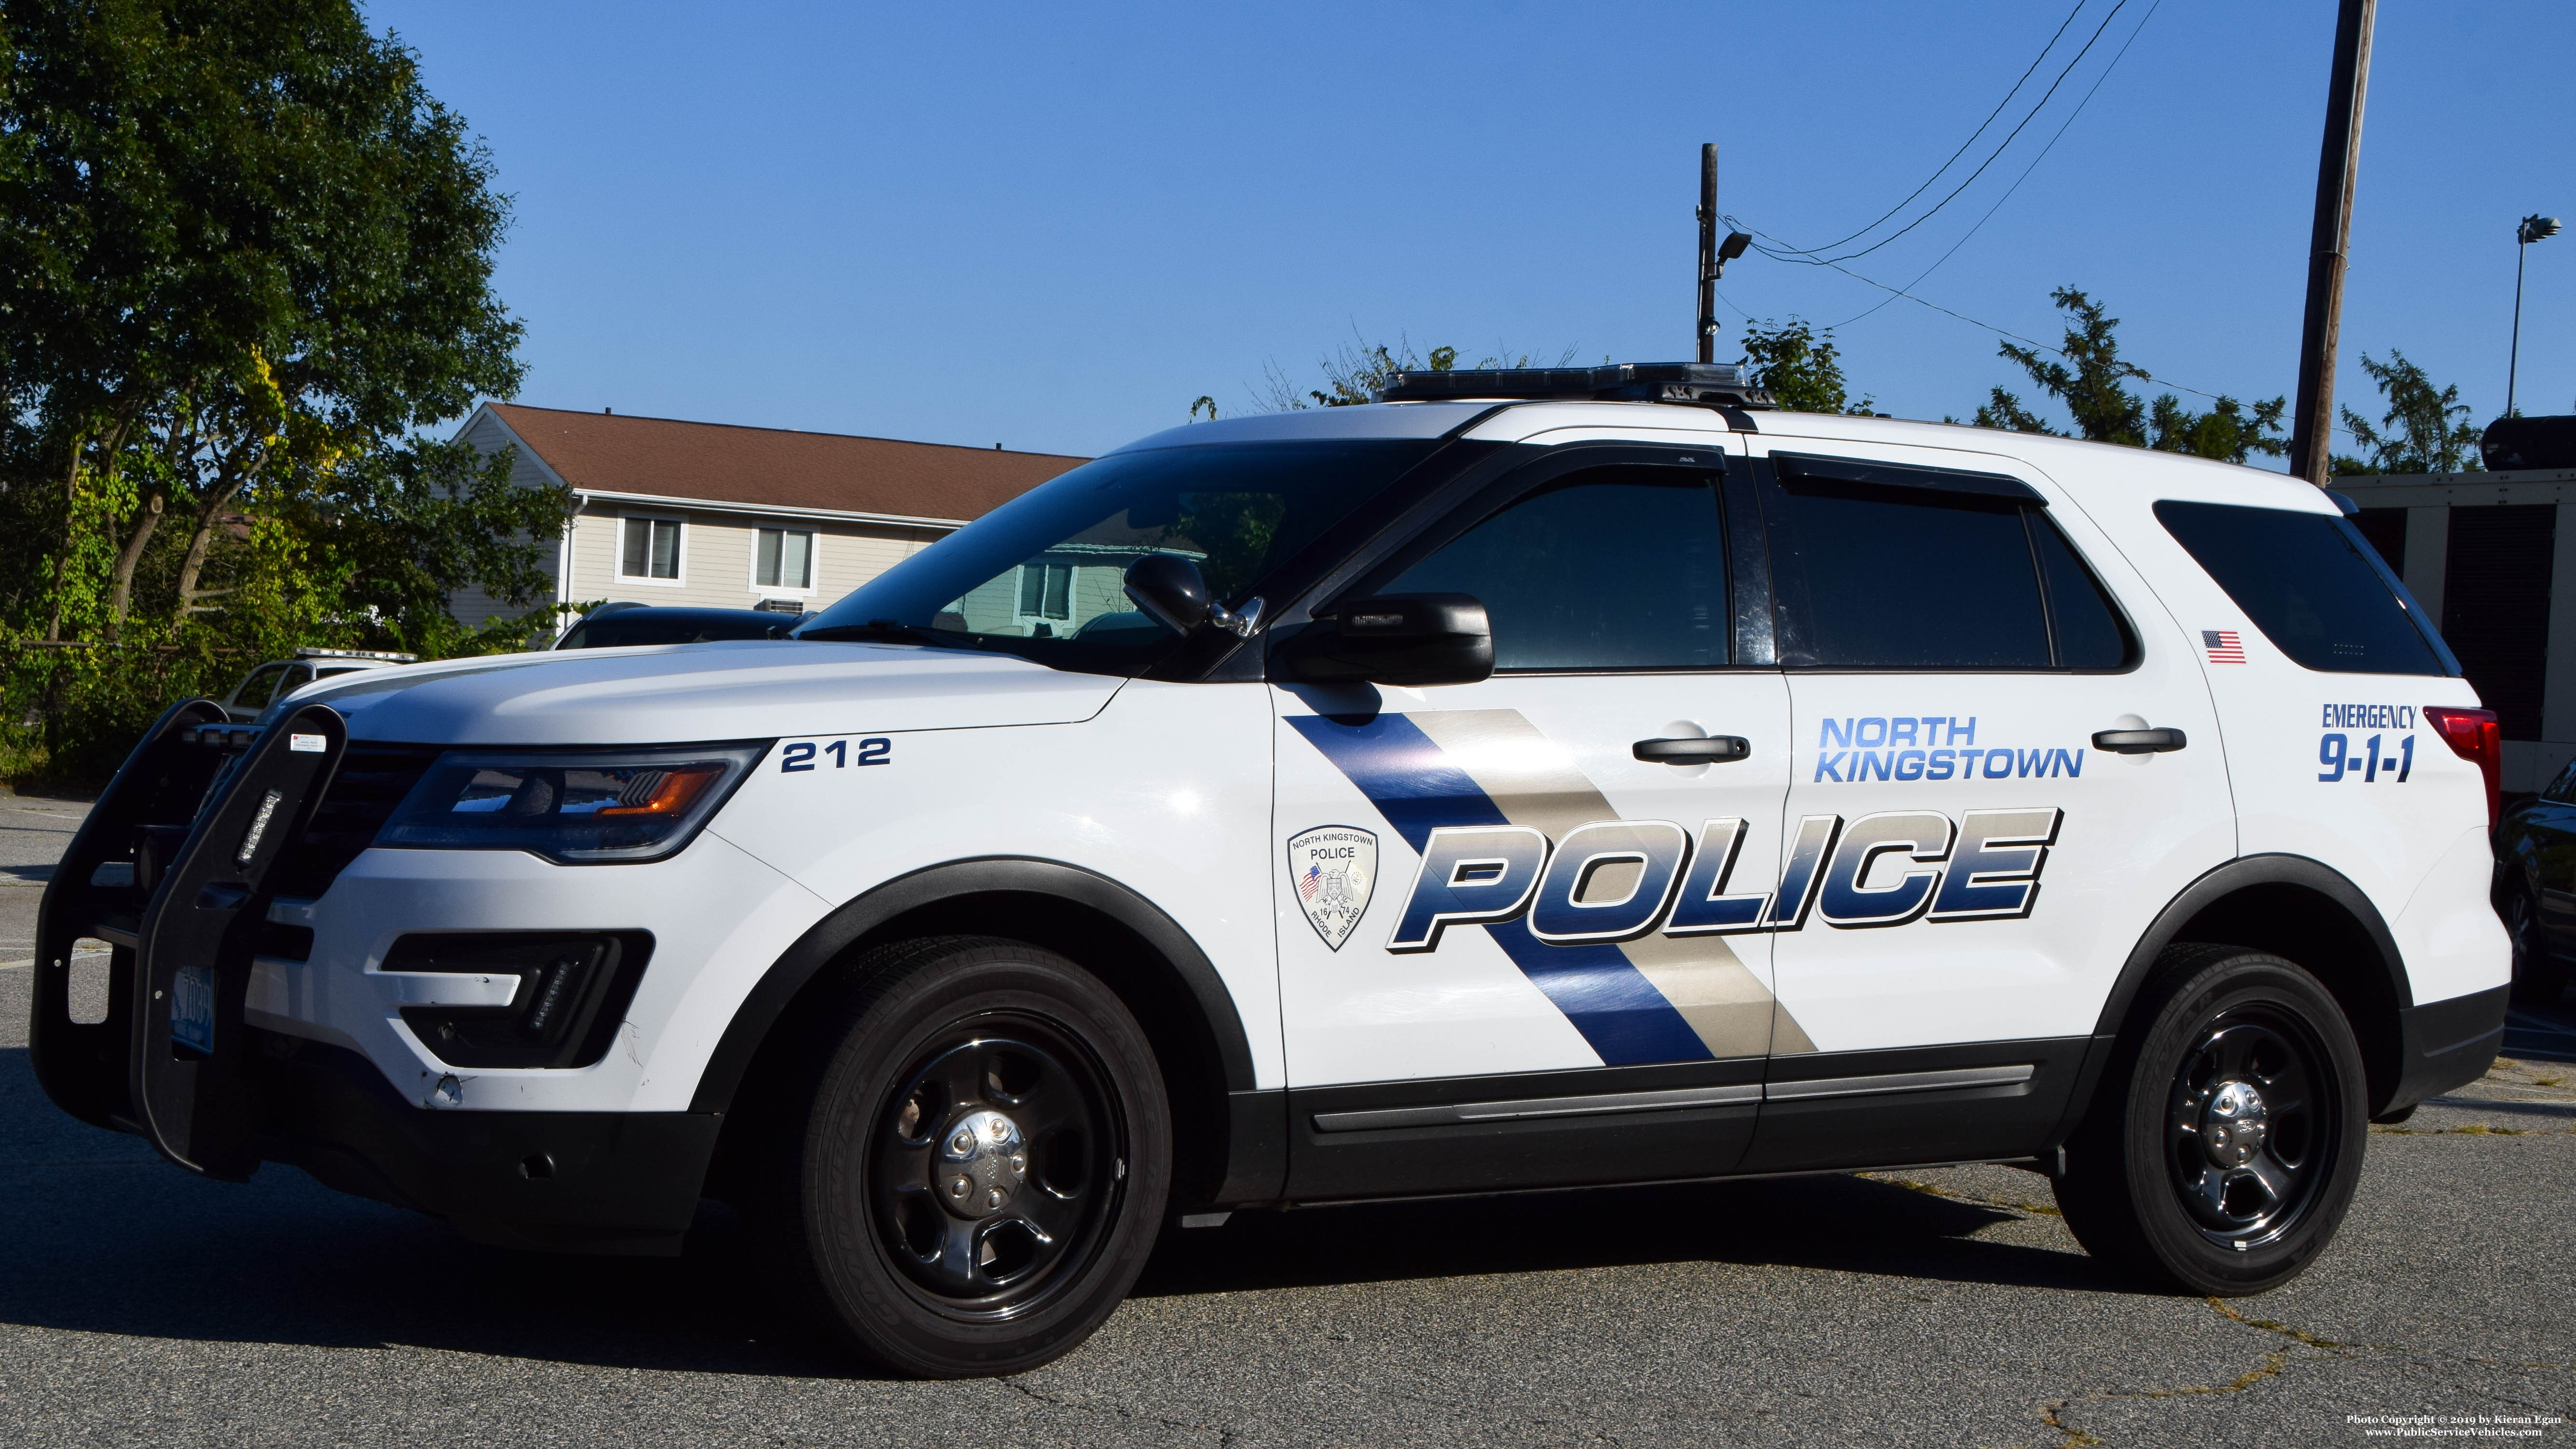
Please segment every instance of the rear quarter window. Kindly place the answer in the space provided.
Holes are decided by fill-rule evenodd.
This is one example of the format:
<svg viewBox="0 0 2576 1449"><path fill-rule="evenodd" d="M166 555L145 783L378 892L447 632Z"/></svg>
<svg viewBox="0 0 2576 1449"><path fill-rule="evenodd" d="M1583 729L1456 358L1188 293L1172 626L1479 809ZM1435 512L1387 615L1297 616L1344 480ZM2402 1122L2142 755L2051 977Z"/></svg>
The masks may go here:
<svg viewBox="0 0 2576 1449"><path fill-rule="evenodd" d="M2306 669L2324 672L2439 676L2456 672L2401 599L2399 589L2366 540L2342 517L2289 510L2167 500L2153 505L2158 519L2276 648Z"/></svg>

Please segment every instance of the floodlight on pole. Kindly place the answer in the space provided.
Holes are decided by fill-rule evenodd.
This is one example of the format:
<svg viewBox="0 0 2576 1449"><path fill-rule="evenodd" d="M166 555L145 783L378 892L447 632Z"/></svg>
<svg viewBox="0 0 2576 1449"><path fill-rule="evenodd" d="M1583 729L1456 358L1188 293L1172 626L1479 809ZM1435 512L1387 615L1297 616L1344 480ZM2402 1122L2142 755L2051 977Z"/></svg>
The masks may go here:
<svg viewBox="0 0 2576 1449"><path fill-rule="evenodd" d="M2509 359L2508 394L2505 416L2515 416L2515 389L2518 373L2519 322L2523 290L2524 262L2529 244L2555 236L2561 229L2560 219L2535 215L2523 217L2517 228L2517 274L2511 348Z"/></svg>

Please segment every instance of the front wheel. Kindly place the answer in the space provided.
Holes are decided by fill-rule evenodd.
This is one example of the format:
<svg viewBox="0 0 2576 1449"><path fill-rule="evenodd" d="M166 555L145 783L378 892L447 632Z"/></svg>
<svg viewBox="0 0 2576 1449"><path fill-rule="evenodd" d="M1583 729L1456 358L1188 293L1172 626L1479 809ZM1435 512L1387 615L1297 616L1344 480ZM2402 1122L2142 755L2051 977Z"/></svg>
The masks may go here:
<svg viewBox="0 0 2576 1449"><path fill-rule="evenodd" d="M2354 1036L2331 994L2308 972L2279 957L2227 947L2188 945L2168 950L2131 1020L2087 1118L2069 1145L2055 1192L2070 1227L2091 1254L2159 1286L2204 1295L2232 1296L2266 1291L2301 1272L2330 1242L2357 1185L2366 1137L2366 1086Z"/></svg>
<svg viewBox="0 0 2576 1449"><path fill-rule="evenodd" d="M860 985L777 1175L770 1239L790 1286L865 1355L898 1372L929 1378L1008 1374L1038 1366L1076 1347L1110 1315L1134 1281L1155 1241L1170 1177L1170 1126L1163 1084L1144 1034L1117 996L1072 961L1025 944L986 938L942 938L887 947L859 965Z"/></svg>

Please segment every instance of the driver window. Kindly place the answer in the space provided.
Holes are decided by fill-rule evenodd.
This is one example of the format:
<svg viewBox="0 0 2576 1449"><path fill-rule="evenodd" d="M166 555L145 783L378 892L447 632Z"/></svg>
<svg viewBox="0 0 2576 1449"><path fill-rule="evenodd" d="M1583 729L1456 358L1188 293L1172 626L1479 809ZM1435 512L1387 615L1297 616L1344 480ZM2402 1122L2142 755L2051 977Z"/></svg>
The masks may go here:
<svg viewBox="0 0 2576 1449"><path fill-rule="evenodd" d="M1628 466L1588 470L1553 481L1479 523L1382 587L1380 593L1463 592L1482 600L1491 619L1497 671L1573 671L1718 668L1728 663L1727 571L1714 474L1690 469Z"/></svg>
<svg viewBox="0 0 2576 1449"><path fill-rule="evenodd" d="M2544 798L2555 803L2576 804L2576 762L2571 762L2550 784L2542 793Z"/></svg>

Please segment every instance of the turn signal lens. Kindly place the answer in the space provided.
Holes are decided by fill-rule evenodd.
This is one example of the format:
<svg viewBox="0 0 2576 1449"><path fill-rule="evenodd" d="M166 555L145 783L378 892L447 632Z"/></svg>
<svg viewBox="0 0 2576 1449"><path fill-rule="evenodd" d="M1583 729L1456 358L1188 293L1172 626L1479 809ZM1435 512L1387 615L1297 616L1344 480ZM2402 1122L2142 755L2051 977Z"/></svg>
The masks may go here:
<svg viewBox="0 0 2576 1449"><path fill-rule="evenodd" d="M2491 830L2500 820L2501 737L2498 716L2492 710L2439 706L2423 706L2420 713L2459 757L2477 764L2483 773Z"/></svg>

